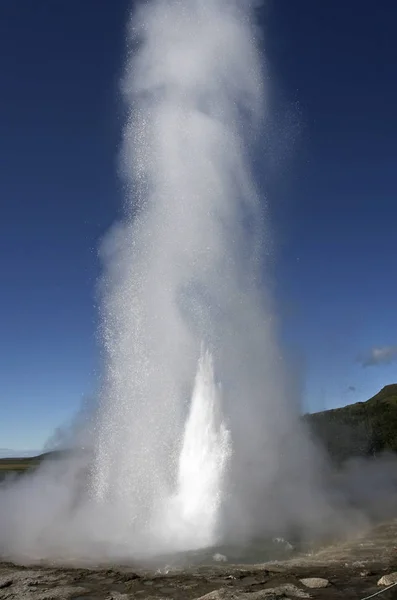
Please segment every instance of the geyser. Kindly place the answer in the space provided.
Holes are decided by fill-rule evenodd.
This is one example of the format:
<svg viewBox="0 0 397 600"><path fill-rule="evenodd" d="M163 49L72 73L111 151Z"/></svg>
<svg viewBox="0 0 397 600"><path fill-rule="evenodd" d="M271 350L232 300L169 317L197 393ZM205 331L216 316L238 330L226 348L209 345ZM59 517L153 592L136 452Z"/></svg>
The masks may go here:
<svg viewBox="0 0 397 600"><path fill-rule="evenodd" d="M268 231L266 215L251 172L251 154L267 119L265 61L258 47L253 1L245 0L154 0L138 5L128 27L128 60L122 86L128 112L124 133L122 169L127 191L123 220L111 230L102 247L104 274L101 290L101 307L104 371L99 405L88 427L78 429L78 443L91 451L50 463L0 491L0 552L12 557L46 558L115 559L202 548L221 542L241 542L262 534L281 535L292 528L334 527L333 513L317 484L318 467L311 444L298 423L299 405L292 399L278 344L266 264Z"/></svg>
<svg viewBox="0 0 397 600"><path fill-rule="evenodd" d="M262 59L258 50L251 3L220 0L178 2L161 0L143 4L135 11L129 29L130 56L122 86L129 113L124 137L123 172L129 187L123 223L110 233L103 250L106 271L102 308L106 372L98 430L93 496L101 503L115 505L124 532L128 522L136 535L158 540L159 545L193 548L217 543L227 496L233 493L233 501L243 510L239 496L250 482L242 480L240 469L254 471L275 420L272 416L262 419L265 397L277 394L278 412L283 410L277 351L269 312L261 290L264 222L261 207L249 167L252 140L266 113ZM272 433L266 443L273 446L276 433ZM231 447L235 445L236 461L231 461ZM235 474L243 485L237 490ZM220 386L221 382L223 399L220 407Z"/></svg>

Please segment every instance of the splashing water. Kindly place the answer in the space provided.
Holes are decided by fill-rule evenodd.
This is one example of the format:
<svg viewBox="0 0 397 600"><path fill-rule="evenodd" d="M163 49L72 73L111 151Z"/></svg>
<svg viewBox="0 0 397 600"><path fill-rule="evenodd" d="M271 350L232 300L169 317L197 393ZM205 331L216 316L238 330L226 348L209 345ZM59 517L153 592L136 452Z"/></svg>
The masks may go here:
<svg viewBox="0 0 397 600"><path fill-rule="evenodd" d="M182 529L182 540L185 533L189 538L194 531L194 537L190 544L195 544L197 548L215 546L219 512L223 497L223 487L226 467L231 454L231 445L230 434L221 418L221 388L215 384L212 357L208 351L201 354L189 414L185 427L182 449L179 459L178 471L177 492L172 502L176 517L176 522Z"/></svg>

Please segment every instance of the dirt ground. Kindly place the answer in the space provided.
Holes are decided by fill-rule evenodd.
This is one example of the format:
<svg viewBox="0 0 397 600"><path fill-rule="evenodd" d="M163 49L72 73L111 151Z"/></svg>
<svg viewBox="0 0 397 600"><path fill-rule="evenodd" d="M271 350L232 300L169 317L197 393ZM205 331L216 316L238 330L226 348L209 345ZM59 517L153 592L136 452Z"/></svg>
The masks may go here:
<svg viewBox="0 0 397 600"><path fill-rule="evenodd" d="M181 570L143 571L130 566L83 568L47 564L23 565L0 563L0 599L47 600L130 600L134 599L149 600L194 600L205 597L205 600L252 600L284 598L347 599L360 599L383 590L376 584L382 575L397 571L397 520L379 525L362 537L328 547L312 555L302 555L284 562L240 566L223 563L208 567L201 567ZM310 589L299 580L314 577L327 579L329 583L326 588ZM376 597L382 600L397 599L397 586Z"/></svg>

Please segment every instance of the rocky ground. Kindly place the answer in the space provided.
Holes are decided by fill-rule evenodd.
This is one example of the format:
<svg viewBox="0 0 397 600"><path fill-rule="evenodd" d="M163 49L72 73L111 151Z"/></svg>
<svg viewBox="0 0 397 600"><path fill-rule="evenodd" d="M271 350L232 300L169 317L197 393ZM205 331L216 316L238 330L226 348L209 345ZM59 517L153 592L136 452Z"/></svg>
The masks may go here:
<svg viewBox="0 0 397 600"><path fill-rule="evenodd" d="M287 598L342 599L361 599L377 592L383 592L377 597L386 600L397 599L397 587L387 590L387 585L397 580L397 575L391 575L397 571L397 520L378 526L360 538L328 547L312 555L302 555L283 562L241 566L219 563L209 567L198 567L181 570L143 571L128 567L83 569L50 565L18 565L7 563L0 563L0 599L47 600L130 600L134 599L149 600L251 600ZM377 584L383 576L384 586Z"/></svg>

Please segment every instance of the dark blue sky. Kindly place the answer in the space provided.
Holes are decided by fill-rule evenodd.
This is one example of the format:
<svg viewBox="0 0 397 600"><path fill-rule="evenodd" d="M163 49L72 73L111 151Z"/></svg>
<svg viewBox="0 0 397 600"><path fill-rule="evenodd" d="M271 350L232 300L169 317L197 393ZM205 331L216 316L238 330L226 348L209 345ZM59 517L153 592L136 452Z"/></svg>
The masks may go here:
<svg viewBox="0 0 397 600"><path fill-rule="evenodd" d="M306 408L313 410L365 399L383 385L395 381L396 334L397 144L397 39L395 32L397 5L393 0L278 0L272 3L266 26L266 41L271 77L277 98L272 153L277 170L269 185L277 245L277 293L285 324L285 336L304 370ZM95 288L99 270L97 248L99 239L116 218L123 198L117 176L117 154L122 124L118 85L123 63L124 26L129 5L128 0L4 0L0 4L0 188L1 208L0 231L1 314L0 341L0 447L39 448L54 428L76 411L82 396L95 388L97 366Z"/></svg>

